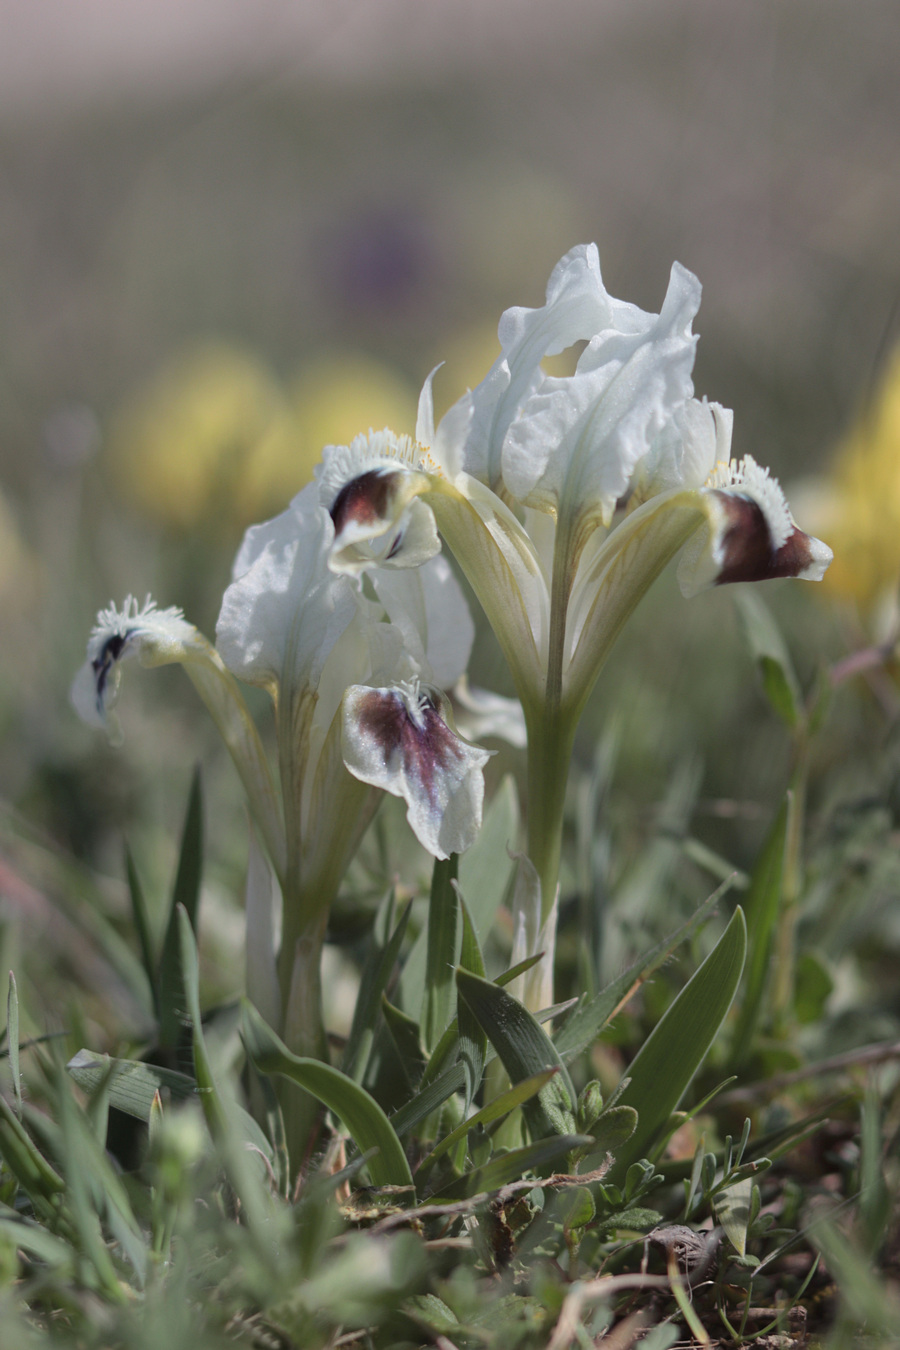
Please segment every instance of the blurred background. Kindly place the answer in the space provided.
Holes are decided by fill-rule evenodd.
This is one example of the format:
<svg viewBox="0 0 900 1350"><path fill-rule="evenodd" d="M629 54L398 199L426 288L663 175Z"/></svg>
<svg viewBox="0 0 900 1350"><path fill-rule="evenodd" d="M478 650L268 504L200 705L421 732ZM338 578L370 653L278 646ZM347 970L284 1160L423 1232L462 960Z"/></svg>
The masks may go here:
<svg viewBox="0 0 900 1350"><path fill-rule="evenodd" d="M210 840L208 882L222 951L238 951L245 844L239 792L213 732L180 671L126 672L121 709L127 742L115 751L76 721L67 694L97 608L150 592L211 634L232 558L247 524L278 511L308 478L324 444L385 424L412 431L418 387L436 362L439 411L482 377L497 350L496 321L509 304L540 305L551 266L574 243L596 239L610 292L658 311L674 258L697 273L704 286L695 388L735 410L735 454L752 453L787 484L800 525L819 530L839 555L828 586L775 585L766 590L806 683L820 666L892 634L900 559L900 367L891 353L900 336L900 7L884 0L434 0L42 0L0 0L0 526L2 897L7 965L38 935L49 958L88 988L102 978L73 937L86 922L72 897L88 881L113 916L123 912L121 837L128 833L153 895L166 889L192 765L203 763ZM684 603L667 576L632 622L599 686L578 750L586 774L614 714L619 748L608 818L628 847L639 851L675 773L696 782L694 833L740 865L751 859L784 790L791 748L763 699L725 591ZM894 789L897 696L889 670L845 689L820 743L812 822L829 821L832 804ZM472 680L510 691L490 635L480 637ZM502 753L493 772L521 767L513 752Z"/></svg>

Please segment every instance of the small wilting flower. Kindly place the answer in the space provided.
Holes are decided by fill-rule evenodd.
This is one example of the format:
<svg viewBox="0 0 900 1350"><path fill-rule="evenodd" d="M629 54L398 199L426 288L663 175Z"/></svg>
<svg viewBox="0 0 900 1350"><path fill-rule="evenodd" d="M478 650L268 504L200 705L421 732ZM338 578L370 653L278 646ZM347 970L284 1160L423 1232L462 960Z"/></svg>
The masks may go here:
<svg viewBox="0 0 900 1350"><path fill-rule="evenodd" d="M435 429L430 376L421 394L415 441L384 430L326 450L317 476L321 500L335 524L330 566L338 574L357 575L373 566L416 567L436 552L443 535L478 597L505 653L523 707L529 735L529 853L540 878L545 919L554 903L565 778L577 719L623 622L668 561L683 548L679 577L686 596L716 584L790 576L819 580L832 557L830 548L799 530L777 482L750 457L731 459L731 412L694 397L691 375L697 339L690 329L701 299L698 279L675 263L659 315L610 297L603 283L595 245L573 248L553 270L542 308L507 310L499 325L502 353L480 385L457 403ZM543 359L584 342L572 376L547 375Z"/></svg>
<svg viewBox="0 0 900 1350"><path fill-rule="evenodd" d="M283 877L285 864L284 840L279 807L268 763L256 728L237 685L215 648L175 607L160 611L148 595L142 606L130 595L120 610L113 605L100 612L87 644L87 657L72 686L71 697L75 709L87 724L105 730L114 744L121 741L121 729L115 712L123 664L132 659L147 667L181 663L208 708L235 763L245 789L251 811L278 876Z"/></svg>

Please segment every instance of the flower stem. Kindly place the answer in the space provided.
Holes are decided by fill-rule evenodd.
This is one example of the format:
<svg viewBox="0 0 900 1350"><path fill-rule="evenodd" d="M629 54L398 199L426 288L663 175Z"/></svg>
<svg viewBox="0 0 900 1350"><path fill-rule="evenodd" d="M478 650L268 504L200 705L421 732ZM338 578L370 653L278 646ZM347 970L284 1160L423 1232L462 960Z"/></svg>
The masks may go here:
<svg viewBox="0 0 900 1350"><path fill-rule="evenodd" d="M541 920L545 921L552 907L558 884L566 787L575 729L573 719L562 716L558 707L553 714L547 706L525 714L528 732L527 797L528 854L538 874L541 884Z"/></svg>
<svg viewBox="0 0 900 1350"><path fill-rule="evenodd" d="M321 963L327 916L327 908L311 926L301 927L304 908L294 896L292 905L285 903L283 940L278 962L282 1015L281 1035L288 1049L297 1055L328 1061L328 1050L322 1008ZM279 1084L279 1098L284 1119L287 1145L293 1171L298 1172L314 1146L321 1108L315 1099L284 1078Z"/></svg>

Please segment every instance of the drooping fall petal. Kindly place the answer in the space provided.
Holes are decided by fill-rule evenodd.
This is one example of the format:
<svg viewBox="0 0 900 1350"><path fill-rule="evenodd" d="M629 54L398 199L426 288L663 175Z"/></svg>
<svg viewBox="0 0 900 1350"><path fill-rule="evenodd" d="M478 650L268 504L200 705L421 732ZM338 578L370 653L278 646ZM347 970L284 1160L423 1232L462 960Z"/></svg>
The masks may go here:
<svg viewBox="0 0 900 1350"><path fill-rule="evenodd" d="M120 610L113 606L100 612L88 643L87 660L73 683L71 695L74 708L89 725L105 729L114 741L122 738L115 710L123 663L136 658L145 668L180 663L208 708L231 755L247 793L249 804L277 873L282 876L285 863L284 834L280 810L264 750L237 683L226 668L217 650L175 607L160 611L149 597L141 607L129 596Z"/></svg>
<svg viewBox="0 0 900 1350"><path fill-rule="evenodd" d="M353 686L346 691L343 703L343 753L346 766L354 776L407 801L407 818L420 843L437 858L464 851L474 842L481 823L483 800L483 768L491 754L460 739L447 723L439 695L415 685L384 688Z"/></svg>

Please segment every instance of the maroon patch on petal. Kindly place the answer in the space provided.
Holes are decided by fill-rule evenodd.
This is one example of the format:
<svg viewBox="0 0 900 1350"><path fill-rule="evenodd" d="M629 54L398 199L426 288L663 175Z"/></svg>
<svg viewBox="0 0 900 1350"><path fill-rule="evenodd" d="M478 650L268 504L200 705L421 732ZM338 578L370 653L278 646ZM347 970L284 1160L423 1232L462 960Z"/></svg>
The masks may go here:
<svg viewBox="0 0 900 1350"><path fill-rule="evenodd" d="M380 746L386 767L399 752L407 777L416 781L427 796L433 808L436 804L436 779L438 772L446 767L449 761L459 761L463 756L455 737L432 702L424 696L420 713L422 727L414 721L403 699L397 694L372 690L358 700L358 724L361 732L372 739Z"/></svg>
<svg viewBox="0 0 900 1350"><path fill-rule="evenodd" d="M365 525L374 524L385 516L387 504L398 473L391 471L383 472L377 469L367 471L352 480L341 489L330 508L330 513L337 536L350 521Z"/></svg>
<svg viewBox="0 0 900 1350"><path fill-rule="evenodd" d="M768 524L763 512L757 503L747 497L718 490L716 494L724 508L727 522L720 545L724 561L715 585L799 576L813 561L808 536L796 527L778 550L773 549Z"/></svg>

